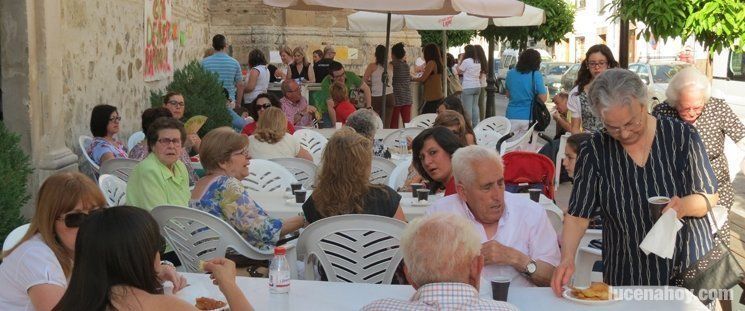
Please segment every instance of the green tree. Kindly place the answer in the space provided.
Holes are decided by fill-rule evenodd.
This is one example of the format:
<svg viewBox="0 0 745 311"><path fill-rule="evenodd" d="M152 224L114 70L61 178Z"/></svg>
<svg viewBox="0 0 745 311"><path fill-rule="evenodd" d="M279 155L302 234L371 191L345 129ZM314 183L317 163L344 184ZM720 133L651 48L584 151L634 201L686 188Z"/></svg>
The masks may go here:
<svg viewBox="0 0 745 311"><path fill-rule="evenodd" d="M30 165L30 159L21 149L19 145L19 137L7 129L2 121L0 121L0 149L3 150L0 154L0 241L4 241L8 233L25 222L20 215L20 210L30 198L27 186L29 176L33 170Z"/></svg>
<svg viewBox="0 0 745 311"><path fill-rule="evenodd" d="M692 36L710 52L719 52L726 47L736 51L745 52L745 1L739 0L613 0L609 5L614 12L613 18L621 18L633 23L642 22L645 26L640 33L648 41L653 34L659 41L679 37L684 39Z"/></svg>
<svg viewBox="0 0 745 311"><path fill-rule="evenodd" d="M199 130L199 135L203 136L211 130L218 127L231 125L231 117L226 108L226 100L223 91L223 87L216 73L206 71L198 61L193 61L184 67L175 71L173 80L166 88L166 92L174 91L182 94L186 103L186 109L184 115L184 121L195 115L202 115L208 117L207 121L203 127ZM158 91L156 92L151 92L151 103L152 107L159 107L163 105L163 97L165 92Z"/></svg>
<svg viewBox="0 0 745 311"><path fill-rule="evenodd" d="M572 6L564 1L556 0L523 0L524 3L543 9L545 13L546 22L538 26L502 27L498 27L491 25L477 34L489 40L493 38L496 41L506 41L511 45L522 49L526 48L529 38L537 40L544 40L547 45L553 45L565 39L565 35L573 31L574 15L575 10Z"/></svg>
<svg viewBox="0 0 745 311"><path fill-rule="evenodd" d="M476 30L452 30L447 32L447 46L450 47L459 46L469 44L471 40L476 34ZM438 47L442 47L442 31L436 30L419 30L418 32L421 38L422 47L430 43L436 44Z"/></svg>

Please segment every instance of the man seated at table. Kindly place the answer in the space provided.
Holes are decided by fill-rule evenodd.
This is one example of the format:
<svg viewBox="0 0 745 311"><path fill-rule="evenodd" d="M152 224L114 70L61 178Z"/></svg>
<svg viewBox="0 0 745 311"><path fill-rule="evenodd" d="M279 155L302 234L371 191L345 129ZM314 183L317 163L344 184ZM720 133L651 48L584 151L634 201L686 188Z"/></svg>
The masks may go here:
<svg viewBox="0 0 745 311"><path fill-rule="evenodd" d="M408 225L402 234L401 245L405 264L404 271L408 282L416 289L416 293L407 301L389 298L375 301L362 308L366 311L392 310L518 310L509 303L479 298L480 275L484 265L484 258L480 253L481 246L478 235L466 218L456 215L442 212L417 219Z"/></svg>
<svg viewBox="0 0 745 311"><path fill-rule="evenodd" d="M323 114L324 127L332 127L336 124L331 123L329 115L327 111L328 107L333 107L333 101L330 96L330 88L333 83L338 82L344 84L350 93L349 99L357 99L356 93L361 92L364 94L364 103L357 102L355 106L360 107L371 108L371 89L358 75L352 72L346 72L342 64L335 61L330 64L329 68L330 72L328 76L322 80L319 95L320 102L316 103L317 107Z"/></svg>
<svg viewBox="0 0 745 311"><path fill-rule="evenodd" d="M511 286L548 286L553 272L560 261L560 255L557 236L542 206L532 201L526 196L505 192L504 173L501 159L496 151L480 146L473 145L458 149L452 156L452 169L455 180L457 194L447 196L435 202L432 207L426 210L426 214L438 212L445 212L457 214L466 217L478 233L482 243L481 250L485 263L483 278L488 280L498 276L506 276L512 279Z"/></svg>
<svg viewBox="0 0 745 311"><path fill-rule="evenodd" d="M282 108L287 118L287 120L295 126L306 127L312 127L316 108L309 105L307 100L302 96L300 84L299 86L294 79L287 79L282 82L281 87L284 96L280 99L280 101Z"/></svg>

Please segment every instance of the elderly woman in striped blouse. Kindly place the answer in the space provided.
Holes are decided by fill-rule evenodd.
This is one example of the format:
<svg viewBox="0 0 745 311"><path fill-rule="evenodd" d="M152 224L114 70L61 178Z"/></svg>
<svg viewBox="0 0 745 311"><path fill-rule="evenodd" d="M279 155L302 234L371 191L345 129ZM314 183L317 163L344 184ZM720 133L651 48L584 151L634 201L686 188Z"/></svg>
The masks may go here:
<svg viewBox="0 0 745 311"><path fill-rule="evenodd" d="M692 264L712 247L711 229L707 217L707 198L713 205L718 201L717 182L702 141L695 129L683 123L666 118L656 118L647 113L646 89L637 75L625 69L610 69L596 78L588 93L593 111L602 121L604 129L596 133L580 147L575 174L575 182L570 201L568 214L565 219L562 240L562 260L554 273L551 285L557 296L573 274L576 250L592 216L598 209L603 219L603 243L604 281L612 285L669 285L670 279ZM677 235L673 259L661 258L651 252L648 256L638 247L655 222L647 206L647 197L666 196L672 199L666 208L675 210L679 219L685 224Z"/></svg>

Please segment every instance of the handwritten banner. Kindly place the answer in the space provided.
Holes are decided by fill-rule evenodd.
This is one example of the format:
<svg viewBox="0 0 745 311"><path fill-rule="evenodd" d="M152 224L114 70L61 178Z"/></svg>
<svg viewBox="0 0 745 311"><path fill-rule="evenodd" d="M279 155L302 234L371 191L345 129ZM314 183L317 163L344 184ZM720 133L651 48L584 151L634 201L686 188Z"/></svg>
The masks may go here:
<svg viewBox="0 0 745 311"><path fill-rule="evenodd" d="M173 74L173 62L174 40L179 39L179 33L177 27L172 22L172 0L145 0L144 26L145 36L145 47L144 51L145 55L144 81L154 81L169 77Z"/></svg>

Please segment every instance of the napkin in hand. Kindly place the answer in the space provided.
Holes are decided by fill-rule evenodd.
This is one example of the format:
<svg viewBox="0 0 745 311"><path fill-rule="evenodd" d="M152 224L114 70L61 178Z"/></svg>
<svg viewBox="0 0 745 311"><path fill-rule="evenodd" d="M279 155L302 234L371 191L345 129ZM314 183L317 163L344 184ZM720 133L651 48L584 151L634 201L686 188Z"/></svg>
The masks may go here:
<svg viewBox="0 0 745 311"><path fill-rule="evenodd" d="M677 218L676 210L670 209L659 218L650 231L649 231L640 245L640 247L645 254L653 253L660 257L665 258L672 259L675 246L677 232L681 229L683 225Z"/></svg>

